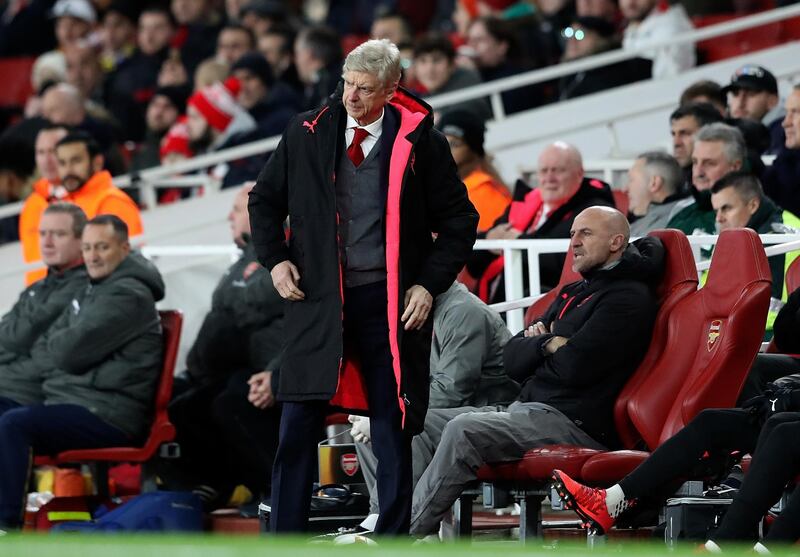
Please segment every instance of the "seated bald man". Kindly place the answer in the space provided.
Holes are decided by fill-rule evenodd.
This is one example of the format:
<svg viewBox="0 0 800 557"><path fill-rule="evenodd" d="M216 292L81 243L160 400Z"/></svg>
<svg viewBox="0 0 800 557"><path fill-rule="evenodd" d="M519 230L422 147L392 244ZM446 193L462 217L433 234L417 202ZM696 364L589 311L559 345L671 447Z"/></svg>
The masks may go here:
<svg viewBox="0 0 800 557"><path fill-rule="evenodd" d="M565 286L545 313L508 342L503 354L507 374L522 385L520 396L505 412L496 412L495 407L430 410L425 424L445 416L451 418L442 432L440 443L413 493L411 533L419 537L437 532L440 521L467 485L476 478L475 472L483 463L509 461L521 458L527 450L538 446L563 443L598 449L614 448L619 445L613 422L613 404L620 390L641 361L649 344L657 307L654 286L663 273L664 249L659 239L646 237L629 244L630 230L625 217L614 208L596 206L585 209L574 220L570 231L573 270L581 274L584 279Z"/></svg>

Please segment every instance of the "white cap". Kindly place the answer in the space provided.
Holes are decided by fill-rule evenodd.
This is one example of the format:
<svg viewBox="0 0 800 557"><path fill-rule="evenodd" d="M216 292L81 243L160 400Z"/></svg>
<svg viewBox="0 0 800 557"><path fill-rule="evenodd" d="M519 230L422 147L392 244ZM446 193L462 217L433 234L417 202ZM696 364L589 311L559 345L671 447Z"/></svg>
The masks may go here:
<svg viewBox="0 0 800 557"><path fill-rule="evenodd" d="M53 18L56 18L68 16L85 21L89 23L95 23L97 20L95 10L89 0L58 0L53 7L51 14Z"/></svg>

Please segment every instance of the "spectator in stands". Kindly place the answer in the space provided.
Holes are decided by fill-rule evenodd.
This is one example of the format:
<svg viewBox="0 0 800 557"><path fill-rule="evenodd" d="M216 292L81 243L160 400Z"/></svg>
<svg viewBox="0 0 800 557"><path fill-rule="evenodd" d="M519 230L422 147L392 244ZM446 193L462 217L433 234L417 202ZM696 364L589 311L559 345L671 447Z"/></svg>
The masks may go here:
<svg viewBox="0 0 800 557"><path fill-rule="evenodd" d="M373 20L369 36L373 39L387 39L396 45L413 42L414 33L410 23L404 15L398 12L386 11L387 12L377 14Z"/></svg>
<svg viewBox="0 0 800 557"><path fill-rule="evenodd" d="M58 0L54 5L51 13L55 21L55 33L59 49L64 49L70 46L77 45L86 40L93 30L97 20L95 8L89 0Z"/></svg>
<svg viewBox="0 0 800 557"><path fill-rule="evenodd" d="M307 27L300 31L294 43L294 59L299 79L303 86L303 109L311 109L316 107L334 91L341 76L342 51L338 35L332 29L325 27Z"/></svg>
<svg viewBox="0 0 800 557"><path fill-rule="evenodd" d="M261 37L275 26L286 24L288 15L284 3L279 0L251 0L242 6L240 13L240 18L243 25L251 30L255 37Z"/></svg>
<svg viewBox="0 0 800 557"><path fill-rule="evenodd" d="M189 134L186 116L182 116L178 120L169 130L162 140L159 153L161 164L172 164L190 158L194 155L189 145Z"/></svg>
<svg viewBox="0 0 800 557"><path fill-rule="evenodd" d="M481 17L472 21L467 31L467 44L473 49L475 54L474 63L480 73L482 80L486 82L522 73L527 69L521 61L521 54L518 40L508 23L495 17ZM544 94L539 85L531 85L502 92L503 103L506 113L512 113L536 107L544 102Z"/></svg>
<svg viewBox="0 0 800 557"><path fill-rule="evenodd" d="M259 264L251 241L247 200L252 184L242 188L236 196L228 218L234 242L243 250L241 257L229 268L214 290L210 309L188 354L186 374L176 381L175 396L169 407L170 420L176 425L182 458L177 462L176 477L168 482L178 481L181 488L195 489L209 508L225 504L236 484L245 484L256 496L268 496L274 455L278 444L279 405L274 396L283 339L283 300L275 290L269 272Z"/></svg>
<svg viewBox="0 0 800 557"><path fill-rule="evenodd" d="M562 77L559 83L559 98L563 100L597 92L642 80L650 79L652 62L645 58L636 58L627 60ZM619 48L615 26L607 20L597 17L586 16L577 18L564 30L567 40L563 60L569 61L595 55Z"/></svg>
<svg viewBox="0 0 800 557"><path fill-rule="evenodd" d="M715 107L723 117L727 114L727 98L721 87L717 82L710 80L701 80L692 84L683 91L680 97L679 104L682 107L689 104L702 103L708 103Z"/></svg>
<svg viewBox="0 0 800 557"><path fill-rule="evenodd" d="M56 47L56 43L51 16L51 10L52 2L39 0L31 2L4 2L0 8L0 57L35 56L42 54Z"/></svg>
<svg viewBox="0 0 800 557"><path fill-rule="evenodd" d="M167 132L176 122L181 115L185 113L188 94L187 87L159 87L155 92L148 105L146 115L146 129L144 140L138 146L131 160L131 171L136 171L146 168L154 167L160 165L160 152L161 142Z"/></svg>
<svg viewBox="0 0 800 557"><path fill-rule="evenodd" d="M49 123L59 124L85 130L97 140L104 152L108 168L115 173L120 173L124 171L125 164L121 157L116 140L118 131L115 124L110 120L104 118L108 115L100 114L96 117L88 112L85 100L77 88L67 83L60 83L49 86L41 97L41 115L26 119L19 122L7 130L2 136L18 138L30 143L31 151L38 132Z"/></svg>
<svg viewBox="0 0 800 557"><path fill-rule="evenodd" d="M511 336L505 323L500 316L468 291L462 283L455 282L448 290L438 296L434 305L433 334L430 362L431 375L429 409L454 408L469 406L507 405L519 395L519 385L508 377L503 367L503 349ZM376 460L371 448L369 418L351 415L352 431L360 464L370 495L370 514L354 532L363 530L372 531L378 514L378 505L376 487ZM432 433L430 427L420 436L416 436L412 442L412 455L419 451L427 451L431 440L425 433ZM423 463L430 461L430 457L422 459L412 457L414 486L424 471ZM434 445L438 444L439 430Z"/></svg>
<svg viewBox="0 0 800 557"><path fill-rule="evenodd" d="M698 103L683 104L670 115L670 128L673 148L672 153L683 170L686 185L691 187L692 161L692 154L694 143L694 137L698 130L706 125L722 121L723 117L711 104L702 102Z"/></svg>
<svg viewBox="0 0 800 557"><path fill-rule="evenodd" d="M24 290L13 307L0 321L0 396L0 415L9 407L9 400L20 406L40 403L44 400L41 388L43 373L49 370L42 366L42 359L32 352L35 343L67 307L78 292L86 287L87 276L81 253L81 235L86 222L86 216L78 206L67 203L53 203L44 212L38 226L38 249L46 266L46 276Z"/></svg>
<svg viewBox="0 0 800 557"><path fill-rule="evenodd" d="M296 93L291 87L283 83L275 81L270 65L260 53L252 52L246 54L236 61L231 70L231 75L239 81L240 89L236 99L239 105L249 112L258 125L258 134L263 137L270 137L282 134L290 119L298 112L300 108Z"/></svg>
<svg viewBox="0 0 800 557"><path fill-rule="evenodd" d="M481 77L476 71L458 66L455 62L455 50L451 42L446 35L439 33L431 33L420 38L414 45L413 64L416 78L429 96L453 91L481 83ZM450 110L466 110L474 113L475 117L483 121L488 120L492 114L486 98L467 101L446 107L438 112L439 115Z"/></svg>
<svg viewBox="0 0 800 557"><path fill-rule="evenodd" d="M594 17L603 19L618 28L622 20L622 16L618 4L617 0L576 0L575 5L575 9L577 17Z"/></svg>
<svg viewBox="0 0 800 557"><path fill-rule="evenodd" d="M103 157L97 144L91 136L81 131L75 131L67 134L56 143L56 155L60 186L51 190L51 195L44 204L38 199L25 204L21 218L30 223L39 221L47 203L57 200L72 202L82 208L89 219L104 214L116 215L126 223L131 235L140 235L143 231L139 209L126 193L113 185L110 173L103 169Z"/></svg>
<svg viewBox="0 0 800 557"><path fill-rule="evenodd" d="M745 171L735 171L725 175L714 183L711 190L711 203L716 215L717 229L721 231L736 228L750 228L761 234L784 233L782 210L772 200L765 196L758 178ZM772 277L772 299L780 301L783 293L785 255L769 256L769 261ZM772 329L770 321L768 329Z"/></svg>
<svg viewBox="0 0 800 557"><path fill-rule="evenodd" d="M56 188L60 183L60 179L55 149L58 142L67 135L69 130L65 126L50 124L41 130L37 135L35 147L35 161L39 179L33 184L32 191L26 200L20 213L19 228L19 237L21 244L24 263L32 263L41 260L39 229L40 225L40 216L51 200L56 198ZM46 269L26 272L26 284L31 284L36 280L45 276Z"/></svg>
<svg viewBox="0 0 800 557"><path fill-rule="evenodd" d="M50 363L42 387L45 403L18 407L13 405L0 418L0 527L7 529L20 527L32 455L48 455L71 449L129 446L143 442L149 424L162 358L162 335L155 302L164 297L164 285L157 268L138 254L131 254L126 224L114 215L101 215L88 222L82 235L82 251L90 282L73 300L71 309L63 312L43 336L37 340L31 351Z"/></svg>
<svg viewBox="0 0 800 557"><path fill-rule="evenodd" d="M113 0L103 15L101 31L102 51L100 58L101 66L104 72L108 73L114 70L124 61L131 57L135 52L137 41L137 24L140 15L141 9L134 0Z"/></svg>
<svg viewBox="0 0 800 557"><path fill-rule="evenodd" d="M695 202L684 208L670 220L667 227L680 229L687 234L716 234L714 211L710 201L711 189L715 182L730 172L741 169L746 156L746 150L742 133L736 128L720 122L704 126L694 135L692 157L692 183L691 192Z"/></svg>
<svg viewBox="0 0 800 557"><path fill-rule="evenodd" d="M229 24L221 29L217 38L215 59L230 66L248 52L255 50L255 40L252 32L247 28L241 25L235 24Z"/></svg>
<svg viewBox="0 0 800 557"><path fill-rule="evenodd" d="M518 181L512 204L485 235L485 239L513 239L568 238L574 217L582 210L595 205L615 206L609 185L599 180L586 178L584 174L581 154L574 146L560 141L549 145L540 153L537 164L538 188L531 190L522 181ZM466 266L473 277L479 278L479 296L485 301L500 301L505 297L502 282L503 259L496 253L481 251L474 254ZM539 257L540 273L543 291L558 284L565 258L565 254L547 254Z"/></svg>
<svg viewBox="0 0 800 557"><path fill-rule="evenodd" d="M544 315L510 340L504 349L504 365L509 377L523 383L518 400L502 413L491 407L430 411L428 422L440 415L449 419L432 459L414 490L411 530L412 535L425 536L437 530L441 519L484 463L519 459L528 450L544 444L562 443L597 449L613 448L619 444L613 422L613 405L619 392L646 352L657 308L653 289L663 270L664 248L659 240L647 237L629 245L629 230L626 218L612 207L591 207L581 212L573 221L570 237L574 255L573 269L585 278L566 286Z"/></svg>
<svg viewBox="0 0 800 557"><path fill-rule="evenodd" d="M370 412L374 448L380 462L378 487L381 510L375 532L398 535L407 532L410 508L411 466L410 438L422 428L429 391L430 310L434 299L451 285L474 243L478 217L455 170L445 139L432 128L431 108L398 86L401 71L399 50L387 40L369 40L350 52L344 64L344 88L319 110L293 120L250 195L249 206L256 250L286 304L287 335L277 398L283 402L280 443L274 466L271 523L273 532L306 530L316 446L312 433L321 430L328 403ZM289 246L285 242L283 225L289 212L292 230ZM309 338L322 339L313 346L303 341ZM309 211L320 216L305 220Z"/></svg>
<svg viewBox="0 0 800 557"><path fill-rule="evenodd" d="M66 63L66 81L78 89L84 100L86 111L94 118L102 120L110 120L110 115L104 104L103 90L104 86L104 75L101 67L98 52L90 45L72 45L63 50Z"/></svg>
<svg viewBox="0 0 800 557"><path fill-rule="evenodd" d="M265 33L258 38L257 48L269 63L276 80L286 84L299 92L304 88L300 82L294 62L294 54L293 47L296 35L293 29L287 25L277 25L272 27Z"/></svg>
<svg viewBox="0 0 800 557"><path fill-rule="evenodd" d="M187 121L190 150L197 155L213 152L252 141L259 138L257 124L251 115L236 102L241 86L237 78L230 78L223 83L218 82L197 91L189 98L187 110ZM229 161L222 167L218 167L213 171L216 177L222 180L224 187L236 186L256 178L260 169L264 162L264 156L254 155L246 158Z"/></svg>
<svg viewBox="0 0 800 557"><path fill-rule="evenodd" d="M214 56L218 35L222 26L222 18L215 8L216 4L210 0L170 0L171 11L178 25L176 46L180 49L180 61L184 68L187 75L193 75L197 67L202 61Z"/></svg>
<svg viewBox="0 0 800 557"><path fill-rule="evenodd" d="M486 232L492 225L506 210L511 201L511 195L484 150L484 125L479 117L472 113L461 110L447 111L441 118L437 126L447 139L460 177L467 189L468 197L479 213L478 232Z"/></svg>
<svg viewBox="0 0 800 557"><path fill-rule="evenodd" d="M654 0L620 0L620 9L628 22L623 34L623 48L630 49L645 47L650 43L669 39L692 30L693 26L682 4L671 4ZM653 60L652 75L655 79L675 76L686 70L695 66L696 60L694 44L688 44L661 47L656 50L640 54Z"/></svg>
<svg viewBox="0 0 800 557"><path fill-rule="evenodd" d="M766 172L764 178L764 189L766 194L782 207L800 218L800 163L800 85L795 85L785 102L786 115L782 123L785 134L785 148L780 152Z"/></svg>
<svg viewBox="0 0 800 557"><path fill-rule="evenodd" d="M698 476L698 469L705 477L710 464L725 462L733 451L753 454L749 471L718 528L712 530L708 541L702 549L707 553L721 553L718 542L757 541L758 523L783 494L787 483L793 480L797 473L795 450L796 445L792 440L797 433L797 412L800 408L800 391L792 384L783 388L773 386L773 391L749 401L746 408L705 409L675 435L657 448L652 455L618 483L606 490L583 486L558 469L553 472L557 491L587 524L601 532L607 532L614 524L621 513L634 505L637 500L669 493L679 479ZM763 541L768 545L793 543L798 539L797 498L796 493L771 526ZM758 542L753 549L755 554L771 554L763 543Z"/></svg>
<svg viewBox="0 0 800 557"><path fill-rule="evenodd" d="M143 10L139 18L136 52L128 59L121 63L117 69L108 76L106 87L107 106L121 125L126 140L139 141L143 140L145 129L145 116L147 105L156 88L160 69L169 55L169 45L175 33L176 25L170 11L156 6L149 6Z"/></svg>
<svg viewBox="0 0 800 557"><path fill-rule="evenodd" d="M19 201L25 198L30 191L33 180L34 163L31 159L28 146L20 140L15 138L0 139L0 206ZM19 221L18 215L10 215L0 219L0 244L18 240Z"/></svg>
<svg viewBox="0 0 800 557"><path fill-rule="evenodd" d="M777 154L783 147L785 138L782 126L782 121L785 114L780 104L777 81L773 74L763 67L751 64L738 68L732 76L730 84L723 88L723 92L727 94L727 101L730 117L740 119L747 119L762 123L769 128L770 135L770 144L767 154Z"/></svg>
<svg viewBox="0 0 800 557"><path fill-rule="evenodd" d="M652 230L667 228L667 224L680 210L693 202L692 198L683 188L683 173L676 159L666 153L654 151L639 154L629 171L626 189L629 200L629 213L628 218L631 225L631 235L636 237L645 235Z"/></svg>

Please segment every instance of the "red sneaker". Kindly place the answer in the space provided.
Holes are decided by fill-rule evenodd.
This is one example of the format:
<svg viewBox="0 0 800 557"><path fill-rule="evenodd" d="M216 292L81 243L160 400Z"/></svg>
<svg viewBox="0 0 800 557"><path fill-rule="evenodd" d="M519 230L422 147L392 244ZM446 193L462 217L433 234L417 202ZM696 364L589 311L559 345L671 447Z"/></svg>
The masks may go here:
<svg viewBox="0 0 800 557"><path fill-rule="evenodd" d="M575 511L581 519L597 530L599 534L605 534L613 525L616 519L611 517L606 506L606 490L593 488L578 483L561 470L554 470L552 476L556 491L563 500L567 508Z"/></svg>

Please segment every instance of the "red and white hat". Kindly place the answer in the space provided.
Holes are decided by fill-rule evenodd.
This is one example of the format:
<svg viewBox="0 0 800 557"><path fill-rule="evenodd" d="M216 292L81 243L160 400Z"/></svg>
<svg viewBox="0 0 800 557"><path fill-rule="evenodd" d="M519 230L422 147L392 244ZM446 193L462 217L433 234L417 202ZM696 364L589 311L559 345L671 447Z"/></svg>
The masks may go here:
<svg viewBox="0 0 800 557"><path fill-rule="evenodd" d="M167 155L175 153L184 155L188 158L192 158L193 154L189 146L189 138L188 127L186 123L186 116L182 116L170 128L162 139L160 146L160 157L162 161Z"/></svg>
<svg viewBox="0 0 800 557"><path fill-rule="evenodd" d="M235 101L240 89L240 83L236 78L230 77L224 83L217 82L209 86L204 87L197 91L190 97L188 104L200 112L210 126L221 132L225 130L233 119L237 111L242 110Z"/></svg>

